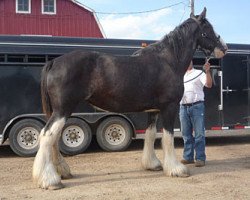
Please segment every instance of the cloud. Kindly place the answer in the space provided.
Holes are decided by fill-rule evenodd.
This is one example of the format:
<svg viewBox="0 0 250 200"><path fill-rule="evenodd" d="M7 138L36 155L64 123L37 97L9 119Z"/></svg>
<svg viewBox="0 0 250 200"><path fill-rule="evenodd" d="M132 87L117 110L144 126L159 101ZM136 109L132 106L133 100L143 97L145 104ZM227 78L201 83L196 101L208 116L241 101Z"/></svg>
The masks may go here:
<svg viewBox="0 0 250 200"><path fill-rule="evenodd" d="M124 16L116 15L109 15L99 18L107 38L133 39L155 39L157 40L161 38L176 26L167 22L169 17L173 11L169 8L155 12L142 14L138 15L128 15Z"/></svg>

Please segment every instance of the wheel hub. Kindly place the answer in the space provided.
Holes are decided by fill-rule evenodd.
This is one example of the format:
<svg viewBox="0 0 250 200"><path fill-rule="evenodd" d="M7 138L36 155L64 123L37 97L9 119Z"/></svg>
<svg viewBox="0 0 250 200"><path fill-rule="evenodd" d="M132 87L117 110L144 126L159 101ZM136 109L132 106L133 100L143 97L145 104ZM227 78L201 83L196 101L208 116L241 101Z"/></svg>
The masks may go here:
<svg viewBox="0 0 250 200"><path fill-rule="evenodd" d="M27 127L23 129L19 132L17 139L18 144L22 147L26 149L30 149L35 147L34 146L38 145L38 139L39 133L35 128L31 127Z"/></svg>
<svg viewBox="0 0 250 200"><path fill-rule="evenodd" d="M76 147L82 143L84 139L84 133L82 129L80 127L72 125L73 126L69 126L63 131L62 138L63 142L66 144L68 145L66 146L72 147Z"/></svg>
<svg viewBox="0 0 250 200"><path fill-rule="evenodd" d="M28 142L31 142L33 140L33 136L29 134L27 135L25 135L24 140Z"/></svg>
<svg viewBox="0 0 250 200"><path fill-rule="evenodd" d="M121 134L118 132L121 130L117 130L115 127L113 131L112 129L110 134L113 139L119 139L119 138Z"/></svg>
<svg viewBox="0 0 250 200"><path fill-rule="evenodd" d="M78 142L77 139L80 138L79 132L76 131L76 129L68 129L68 133L66 134L67 138L68 136L67 141L75 142Z"/></svg>
<svg viewBox="0 0 250 200"><path fill-rule="evenodd" d="M120 145L118 144L122 143L125 138L126 133L125 132L124 128L120 125L118 124L114 124L107 128L107 130L105 132L105 137L107 141L111 144L116 145Z"/></svg>
<svg viewBox="0 0 250 200"><path fill-rule="evenodd" d="M69 137L71 140L75 140L79 137L75 131L73 131L69 133ZM78 137L77 138L77 136L78 136Z"/></svg>

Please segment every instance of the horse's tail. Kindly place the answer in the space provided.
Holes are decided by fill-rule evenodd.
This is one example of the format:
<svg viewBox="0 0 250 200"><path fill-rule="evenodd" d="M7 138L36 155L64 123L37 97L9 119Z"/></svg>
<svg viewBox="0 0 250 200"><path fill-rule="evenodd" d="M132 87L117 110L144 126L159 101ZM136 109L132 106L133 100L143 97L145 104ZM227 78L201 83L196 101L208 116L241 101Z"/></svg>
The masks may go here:
<svg viewBox="0 0 250 200"><path fill-rule="evenodd" d="M53 64L53 59L52 61L48 61L43 68L41 76L41 91L42 105L43 111L46 115L47 119L48 118L53 114L51 113L53 112L51 104L50 99L47 88L47 77L48 73L51 68Z"/></svg>

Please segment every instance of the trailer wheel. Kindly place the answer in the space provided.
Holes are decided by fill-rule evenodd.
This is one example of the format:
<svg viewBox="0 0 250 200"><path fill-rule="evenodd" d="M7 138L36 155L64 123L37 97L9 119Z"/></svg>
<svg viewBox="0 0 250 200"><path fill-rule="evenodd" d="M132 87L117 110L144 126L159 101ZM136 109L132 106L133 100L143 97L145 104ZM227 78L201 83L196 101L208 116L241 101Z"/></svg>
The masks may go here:
<svg viewBox="0 0 250 200"><path fill-rule="evenodd" d="M44 124L37 120L33 119L23 119L15 124L11 129L9 135L10 146L13 151L18 155L27 157L35 155L38 149L38 140L40 132L44 126Z"/></svg>
<svg viewBox="0 0 250 200"><path fill-rule="evenodd" d="M62 133L59 143L60 150L63 154L68 155L74 155L79 154L83 152L87 149L91 142L92 138L92 134L91 129L87 123L80 119L76 118L69 118L64 127Z"/></svg>
<svg viewBox="0 0 250 200"><path fill-rule="evenodd" d="M132 130L131 126L128 122L128 121L120 117L110 117L101 122L97 129L96 138L97 136L97 141L101 148L107 151L122 151L126 149L130 144L132 140L133 131Z"/></svg>

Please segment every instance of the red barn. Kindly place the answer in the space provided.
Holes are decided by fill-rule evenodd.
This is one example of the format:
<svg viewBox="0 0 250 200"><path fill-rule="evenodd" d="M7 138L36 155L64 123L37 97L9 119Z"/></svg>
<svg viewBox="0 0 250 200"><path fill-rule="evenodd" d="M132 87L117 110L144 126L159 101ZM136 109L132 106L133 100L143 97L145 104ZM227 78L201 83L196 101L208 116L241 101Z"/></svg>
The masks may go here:
<svg viewBox="0 0 250 200"><path fill-rule="evenodd" d="M93 10L85 6L79 2L75 0L0 0L0 34L15 35L45 35L58 36L81 37L88 37L101 38L105 37L104 33L96 15Z"/></svg>

